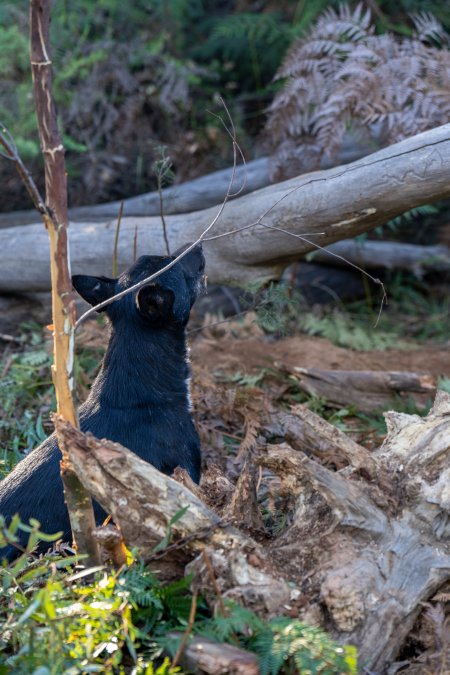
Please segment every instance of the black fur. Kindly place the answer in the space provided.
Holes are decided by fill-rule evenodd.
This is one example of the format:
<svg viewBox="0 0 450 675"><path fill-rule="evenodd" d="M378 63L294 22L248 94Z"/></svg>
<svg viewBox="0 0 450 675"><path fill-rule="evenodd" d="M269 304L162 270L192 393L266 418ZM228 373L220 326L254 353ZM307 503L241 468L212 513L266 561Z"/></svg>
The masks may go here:
<svg viewBox="0 0 450 675"><path fill-rule="evenodd" d="M199 439L191 418L189 394L189 366L187 360L185 329L193 303L204 286L204 259L201 246L197 246L178 263L151 283L104 308L111 327L108 346L99 373L92 386L89 397L79 410L81 429L122 444L166 474L171 474L178 465L185 468L196 483L200 478L200 450ZM59 471L60 453L54 433L14 468L0 484L0 512L8 521L17 512L25 523L31 516L39 520L43 533L62 531L66 541L70 536L70 526ZM117 279L79 275L73 277L73 286L93 306L156 272L174 258L144 255ZM11 548L0 550L0 556L13 557L18 550ZM95 504L96 519L99 523L105 516L99 505Z"/></svg>

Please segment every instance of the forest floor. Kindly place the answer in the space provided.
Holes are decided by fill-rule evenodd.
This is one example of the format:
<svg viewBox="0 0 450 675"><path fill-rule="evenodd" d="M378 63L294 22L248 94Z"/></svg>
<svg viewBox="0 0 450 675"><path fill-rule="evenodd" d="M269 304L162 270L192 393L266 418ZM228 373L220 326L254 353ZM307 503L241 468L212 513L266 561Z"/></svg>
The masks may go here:
<svg viewBox="0 0 450 675"><path fill-rule="evenodd" d="M257 444L272 410L289 410L292 405L302 403L372 451L382 444L386 431L381 408L365 414L355 406L335 406L324 399L309 395L302 390L295 373L295 368L314 368L330 371L403 371L429 374L448 382L450 377L450 341L398 339L398 348L392 348L361 351L336 345L324 337L308 335L296 329L287 336L264 332L254 313L250 312L245 317L214 325L215 317L207 316L193 323L190 336L194 416L201 438L205 471L215 465L233 484L238 480L246 456ZM20 325L14 330L9 322L10 339L0 339L0 371L2 378L0 393L0 445L3 449L2 471L7 471L23 451L35 446L52 430L49 414L53 401L49 370L51 347L51 333L38 324ZM77 376L78 397L81 402L87 395L90 383L95 375L106 343L105 327L101 319L86 322L77 336L78 371ZM286 498L277 494L277 483L273 481L260 499L264 523L264 532L259 539L268 546L288 526ZM413 639L401 656L409 663L433 649L438 637L423 619L415 627ZM390 409L425 415L432 403L433 393L418 406L408 398L393 398ZM283 560L283 569L286 576L298 581L305 561ZM336 464L335 457L323 461L328 466ZM0 318L11 320L11 314L3 316L0 306ZM305 596L315 594L317 589L309 589ZM5 452L12 447L15 453Z"/></svg>

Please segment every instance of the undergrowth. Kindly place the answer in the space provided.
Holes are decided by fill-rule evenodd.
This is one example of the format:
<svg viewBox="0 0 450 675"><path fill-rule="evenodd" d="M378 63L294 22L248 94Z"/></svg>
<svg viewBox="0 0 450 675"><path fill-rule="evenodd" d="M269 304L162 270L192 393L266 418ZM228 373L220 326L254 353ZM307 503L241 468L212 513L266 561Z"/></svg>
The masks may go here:
<svg viewBox="0 0 450 675"><path fill-rule="evenodd" d="M386 273L385 284L388 294L388 304L381 307L381 297L371 295L369 288L365 299L335 306L325 305L310 306L304 300L299 290L285 283L273 284L260 294L257 303L257 323L265 331L279 336L301 332L326 338L335 345L361 351L393 349L412 349L412 340L419 342L432 341L438 343L446 343L450 332L450 302L446 287L432 288L423 281L403 272Z"/></svg>
<svg viewBox="0 0 450 675"><path fill-rule="evenodd" d="M51 336L47 329L32 322L22 324L15 351L11 352L5 351L0 358L0 480L21 459L23 455L41 443L54 429L50 419L50 413L56 409L51 373ZM95 345L78 349L75 364L75 373L78 397L82 400L86 397L93 375L98 367L103 348Z"/></svg>
<svg viewBox="0 0 450 675"><path fill-rule="evenodd" d="M192 602L188 577L163 586L138 558L130 566L115 572L105 568L83 569L75 556L65 557L52 553L32 560L28 555L39 539L49 542L56 538L40 534L36 520L27 527L17 519L7 529L0 517L0 547L13 539L18 527L31 532L28 548L14 563L0 567L0 649L2 653L0 674L71 675L94 672L108 674L163 675L182 671L172 667L168 655L173 657L187 628ZM323 631L287 617L279 617L266 622L249 610L230 603L225 603L225 614L212 616L204 601L198 602L192 634L243 647L257 654L262 675L298 672L330 675L357 672L356 648L336 645Z"/></svg>

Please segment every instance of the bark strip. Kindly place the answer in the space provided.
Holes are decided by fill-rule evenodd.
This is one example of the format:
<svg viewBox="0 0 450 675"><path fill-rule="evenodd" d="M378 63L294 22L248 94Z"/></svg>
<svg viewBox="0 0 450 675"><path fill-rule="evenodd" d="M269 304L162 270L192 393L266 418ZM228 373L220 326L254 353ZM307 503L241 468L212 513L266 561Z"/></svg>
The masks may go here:
<svg viewBox="0 0 450 675"><path fill-rule="evenodd" d="M54 337L54 362L52 370L57 402L57 412L72 424L78 423L73 400L73 363L75 308L73 300L68 251L68 227L67 186L63 145L58 131L56 113L52 92L52 66L49 33L51 6L50 0L30 0L30 30L31 62L36 112L41 148L44 157L46 200L43 218L50 242L50 264ZM61 472L75 545L80 553L88 553L87 563L95 565L99 561L97 544L91 533L95 523L91 499L80 482L69 460L65 444L59 436L59 441L62 454Z"/></svg>

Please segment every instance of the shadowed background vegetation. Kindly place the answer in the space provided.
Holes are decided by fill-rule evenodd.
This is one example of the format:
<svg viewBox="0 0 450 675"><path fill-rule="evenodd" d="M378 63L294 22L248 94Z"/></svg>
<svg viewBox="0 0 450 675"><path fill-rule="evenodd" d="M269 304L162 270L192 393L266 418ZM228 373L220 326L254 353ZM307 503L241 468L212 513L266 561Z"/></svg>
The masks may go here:
<svg viewBox="0 0 450 675"><path fill-rule="evenodd" d="M118 0L79 0L75 2L56 2L53 9L52 36L56 99L67 155L70 205L93 203L131 196L157 187L153 167L158 147L165 145L173 162L177 182L227 165L232 161L230 144L220 128L220 122L208 112L219 94L225 98L238 131L238 137L248 158L267 153L265 127L268 108L281 85L274 77L292 43L307 32L322 11L340 7L338 2L293 0L266 2L251 0L135 0L125 5ZM16 139L19 150L38 181L42 175L32 95L28 51L27 0L1 3L0 12L0 118ZM372 24L377 33L392 30L398 35L411 36L415 28L409 14L424 10L421 0L386 1L365 3L372 13ZM0 198L0 211L30 207L23 187L6 162L0 164L0 178L3 188ZM445 1L427 2L426 10L433 13L446 29L450 24Z"/></svg>

